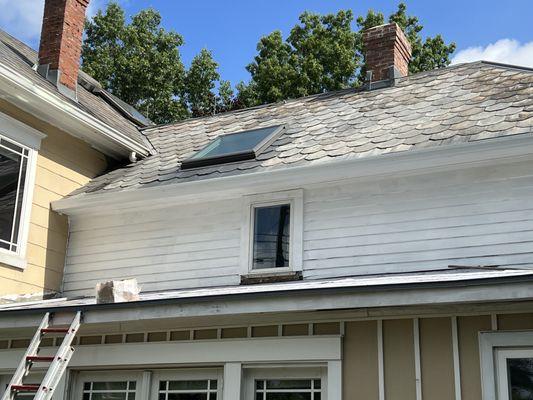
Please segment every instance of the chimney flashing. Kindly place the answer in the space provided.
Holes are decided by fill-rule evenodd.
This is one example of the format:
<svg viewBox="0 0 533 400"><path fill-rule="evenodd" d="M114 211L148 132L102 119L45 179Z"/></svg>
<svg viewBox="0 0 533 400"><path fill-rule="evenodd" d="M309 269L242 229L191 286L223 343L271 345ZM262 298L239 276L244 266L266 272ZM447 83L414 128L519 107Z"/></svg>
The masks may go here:
<svg viewBox="0 0 533 400"><path fill-rule="evenodd" d="M60 74L61 76L61 71L56 69L50 69L50 64L42 64L37 66L37 72L46 79L53 84L57 88L59 92L72 100L77 101L77 88L74 90L65 85L61 83Z"/></svg>

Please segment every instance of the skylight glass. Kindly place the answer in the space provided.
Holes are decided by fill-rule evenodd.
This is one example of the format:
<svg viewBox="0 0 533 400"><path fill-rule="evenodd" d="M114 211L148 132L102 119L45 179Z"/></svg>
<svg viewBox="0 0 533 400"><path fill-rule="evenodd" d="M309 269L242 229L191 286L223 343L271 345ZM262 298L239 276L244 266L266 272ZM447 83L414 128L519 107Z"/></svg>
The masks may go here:
<svg viewBox="0 0 533 400"><path fill-rule="evenodd" d="M218 137L198 152L188 159L183 161L181 168L186 169L206 166L239 161L253 159L264 149L274 141L278 137L284 126L272 126L270 127L262 128L223 135Z"/></svg>

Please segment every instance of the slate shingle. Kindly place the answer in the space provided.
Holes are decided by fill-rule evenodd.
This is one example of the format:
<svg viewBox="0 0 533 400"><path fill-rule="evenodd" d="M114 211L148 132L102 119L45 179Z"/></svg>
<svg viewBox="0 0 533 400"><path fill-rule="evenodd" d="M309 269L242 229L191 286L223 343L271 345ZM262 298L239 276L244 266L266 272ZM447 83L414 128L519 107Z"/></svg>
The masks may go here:
<svg viewBox="0 0 533 400"><path fill-rule="evenodd" d="M423 148L489 139L520 134L533 135L533 71L526 68L517 68L482 62L475 62L422 73L399 79L395 86L371 91L345 90L323 94L202 118L188 120L173 124L145 129L144 133L158 153L123 169L97 178L74 194L97 191L133 190L141 187L208 179L224 176L242 174L309 164L326 163L334 160L355 158L374 157L393 152L416 151ZM285 129L281 136L255 160L181 171L180 162L220 135L283 123Z"/></svg>

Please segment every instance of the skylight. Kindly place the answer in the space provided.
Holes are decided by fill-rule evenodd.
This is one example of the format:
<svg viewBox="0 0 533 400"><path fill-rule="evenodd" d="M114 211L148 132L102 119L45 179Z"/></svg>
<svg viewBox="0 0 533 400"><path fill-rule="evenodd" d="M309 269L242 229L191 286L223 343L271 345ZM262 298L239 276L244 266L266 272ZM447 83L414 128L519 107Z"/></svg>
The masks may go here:
<svg viewBox="0 0 533 400"><path fill-rule="evenodd" d="M270 127L262 128L223 135L218 137L187 160L183 160L181 168L186 169L246 160L255 158L258 154L272 143L280 134L284 126L272 126Z"/></svg>

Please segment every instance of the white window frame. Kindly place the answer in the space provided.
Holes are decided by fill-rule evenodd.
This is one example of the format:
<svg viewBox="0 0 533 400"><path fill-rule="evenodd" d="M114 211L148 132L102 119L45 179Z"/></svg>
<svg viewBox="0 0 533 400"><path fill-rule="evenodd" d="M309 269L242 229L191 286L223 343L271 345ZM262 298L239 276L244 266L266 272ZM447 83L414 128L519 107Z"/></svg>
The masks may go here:
<svg viewBox="0 0 533 400"><path fill-rule="evenodd" d="M303 267L303 189L296 189L285 191L268 193L245 196L243 200L243 207L241 227L241 274L244 275L254 274L259 275L268 275L293 272L302 271ZM255 208L265 207L285 204L290 204L290 217L289 258L289 267L281 268L253 269L254 221L254 212Z"/></svg>
<svg viewBox="0 0 533 400"><path fill-rule="evenodd" d="M513 332L479 332L479 346L481 370L482 396L483 400L505 400L506 397L501 398L502 383L499 371L502 360L509 356L508 350L519 349L523 354L533 348L533 331L515 331Z"/></svg>
<svg viewBox="0 0 533 400"><path fill-rule="evenodd" d="M159 399L159 380L170 381L204 380L217 380L217 390L216 388L217 399L222 399L223 387L223 368L215 369L195 368L197 369L184 369L162 370L163 371L154 370L152 376L152 386L150 399Z"/></svg>
<svg viewBox="0 0 533 400"><path fill-rule="evenodd" d="M22 193L23 199L21 210L19 230L17 240L17 251L13 251L0 248L0 263L21 269L25 269L27 262L26 256L30 222L31 208L35 183L35 177L37 161L37 156L41 141L46 135L5 114L0 112L0 137L12 142L17 145L28 150L27 165L24 192Z"/></svg>
<svg viewBox="0 0 533 400"><path fill-rule="evenodd" d="M511 400L509 397L508 385L507 360L514 358L533 358L533 349L500 349L496 351L496 360L495 360L497 368L496 370L497 382L498 400Z"/></svg>
<svg viewBox="0 0 533 400"><path fill-rule="evenodd" d="M143 372L138 370L126 371L115 371L111 370L109 371L79 372L76 376L74 386L73 395L71 396L71 400L82 400L84 391L84 382L104 382L127 381L136 381L135 396L135 400L141 400L142 395L145 383L143 379Z"/></svg>
<svg viewBox="0 0 533 400"><path fill-rule="evenodd" d="M253 366L248 368L244 368L244 388L243 386L244 399L255 399L256 395L255 380L297 379L321 379L321 400L327 400L328 388L327 367L314 366L316 367L306 366L275 365L267 366Z"/></svg>

